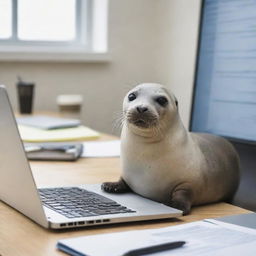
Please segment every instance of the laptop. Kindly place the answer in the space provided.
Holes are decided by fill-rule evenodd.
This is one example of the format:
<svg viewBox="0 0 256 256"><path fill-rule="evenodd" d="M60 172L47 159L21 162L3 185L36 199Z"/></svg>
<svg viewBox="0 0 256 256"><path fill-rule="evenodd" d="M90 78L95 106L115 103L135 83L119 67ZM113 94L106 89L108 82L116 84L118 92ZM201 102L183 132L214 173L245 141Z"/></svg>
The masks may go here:
<svg viewBox="0 0 256 256"><path fill-rule="evenodd" d="M176 217L182 215L182 211L164 205L139 196L133 193L117 194L113 194L107 193L101 190L101 184L90 184L78 186L74 186L47 188L37 188L24 149L10 103L5 87L0 85L0 179L0 199L4 202L17 210L43 227L51 229L62 229L78 227L108 224L147 220L162 219Z"/></svg>

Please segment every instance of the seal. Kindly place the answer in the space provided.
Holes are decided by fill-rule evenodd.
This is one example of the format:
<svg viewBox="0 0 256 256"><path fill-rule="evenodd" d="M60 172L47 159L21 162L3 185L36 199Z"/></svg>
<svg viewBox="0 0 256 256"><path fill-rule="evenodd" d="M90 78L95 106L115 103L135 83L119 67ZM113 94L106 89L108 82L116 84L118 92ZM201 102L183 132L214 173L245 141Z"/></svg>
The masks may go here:
<svg viewBox="0 0 256 256"><path fill-rule="evenodd" d="M120 180L117 182L106 182L102 184L102 189L111 193L123 193L131 190L136 193L142 196L165 204L178 209L182 210L184 215L189 213L192 205L198 205L231 199L237 188L239 183L239 157L232 145L225 139L219 136L209 134L188 132L185 128L179 116L177 100L173 93L169 92L163 85L151 83L147 83L138 85L125 96L123 104L123 123L121 137L121 159L122 171Z"/></svg>

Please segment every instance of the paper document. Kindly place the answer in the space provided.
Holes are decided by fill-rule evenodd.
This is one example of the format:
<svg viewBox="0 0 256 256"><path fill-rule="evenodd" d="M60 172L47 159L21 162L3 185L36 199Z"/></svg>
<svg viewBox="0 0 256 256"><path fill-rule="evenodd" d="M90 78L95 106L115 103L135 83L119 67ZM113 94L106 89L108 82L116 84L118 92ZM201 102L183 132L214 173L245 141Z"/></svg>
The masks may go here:
<svg viewBox="0 0 256 256"><path fill-rule="evenodd" d="M116 140L112 141L106 141L88 142L84 142L83 145L83 152L81 157L119 157L120 155L120 140Z"/></svg>
<svg viewBox="0 0 256 256"><path fill-rule="evenodd" d="M180 255L184 256L188 255L195 256L222 256L226 255L239 256L250 256L255 255L256 249L256 230L243 227L231 224L228 224L214 220L206 220L164 228L135 231L122 232L89 236L60 240L57 245L58 248L72 255L83 255L104 256L108 255L115 256L120 256L126 252L135 249L169 242L180 241L184 241L187 243L183 246L175 249L152 254L155 256L163 256Z"/></svg>
<svg viewBox="0 0 256 256"><path fill-rule="evenodd" d="M95 139L99 137L99 133L89 128L84 126L80 126L73 128L56 129L52 130L44 130L32 127L20 125L18 126L21 137L24 142L52 142L73 141L77 141Z"/></svg>

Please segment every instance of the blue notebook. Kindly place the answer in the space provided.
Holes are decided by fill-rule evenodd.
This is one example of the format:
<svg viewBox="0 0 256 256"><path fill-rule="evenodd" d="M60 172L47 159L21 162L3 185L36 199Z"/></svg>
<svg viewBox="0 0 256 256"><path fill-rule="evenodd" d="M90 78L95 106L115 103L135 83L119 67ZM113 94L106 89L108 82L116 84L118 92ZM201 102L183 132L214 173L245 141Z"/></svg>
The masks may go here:
<svg viewBox="0 0 256 256"><path fill-rule="evenodd" d="M47 130L55 129L66 128L76 127L80 125L81 124L80 120L74 119L61 118L57 117L53 117L41 115L36 115L34 116L18 117L17 119L17 123L20 125L22 125L34 127Z"/></svg>

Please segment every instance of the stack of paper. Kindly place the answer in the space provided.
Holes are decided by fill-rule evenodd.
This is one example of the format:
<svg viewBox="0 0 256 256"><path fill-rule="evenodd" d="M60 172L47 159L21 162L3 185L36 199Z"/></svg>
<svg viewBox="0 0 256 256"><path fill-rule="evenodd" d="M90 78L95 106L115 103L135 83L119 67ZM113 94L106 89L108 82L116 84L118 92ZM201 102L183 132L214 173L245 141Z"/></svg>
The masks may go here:
<svg viewBox="0 0 256 256"><path fill-rule="evenodd" d="M82 157L119 157L120 155L120 140L115 140L111 141L106 141L88 142L84 142L83 145L83 150Z"/></svg>
<svg viewBox="0 0 256 256"><path fill-rule="evenodd" d="M99 133L89 128L84 126L80 126L73 128L56 129L52 130L45 130L27 126L19 125L18 126L21 137L24 142L55 142L74 141L78 141L95 139L99 137Z"/></svg>
<svg viewBox="0 0 256 256"><path fill-rule="evenodd" d="M60 240L57 245L57 248L71 255L85 255L104 256L109 255L113 256L128 255L134 255L132 254L125 254L129 251L141 248L149 247L165 243L168 243L178 241L185 241L186 243L182 247L170 250L161 251L150 255L168 256L172 255L209 256L225 256L229 255L236 256L254 256L256 251L256 230L222 222L208 219L209 220L195 222L171 227L138 231L118 232L110 234L102 234L90 236L86 236L68 239Z"/></svg>

